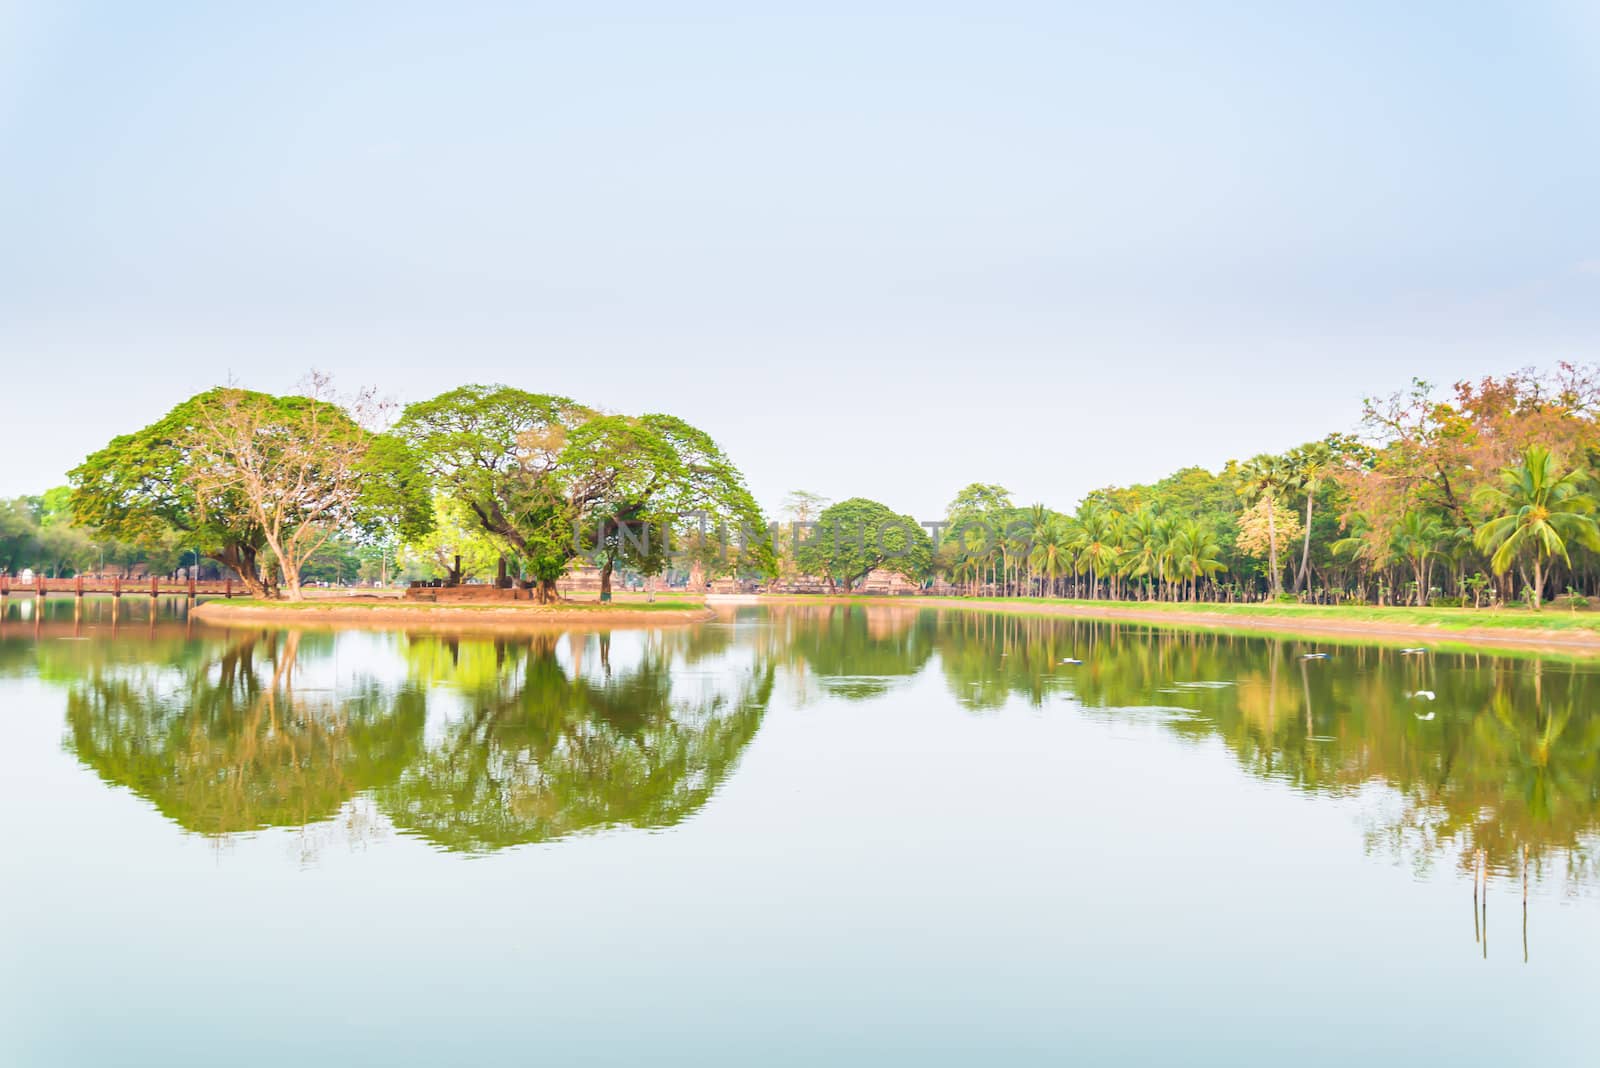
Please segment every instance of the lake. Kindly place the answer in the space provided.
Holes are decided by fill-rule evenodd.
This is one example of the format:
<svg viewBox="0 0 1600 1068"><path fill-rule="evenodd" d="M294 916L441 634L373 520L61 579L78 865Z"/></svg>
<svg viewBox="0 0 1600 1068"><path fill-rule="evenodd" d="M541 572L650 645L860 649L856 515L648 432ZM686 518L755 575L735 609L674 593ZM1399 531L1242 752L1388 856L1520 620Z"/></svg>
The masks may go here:
<svg viewBox="0 0 1600 1068"><path fill-rule="evenodd" d="M1600 993L1600 678L1593 663L1527 655L1434 651L880 605L741 606L700 627L410 636L401 632L228 630L188 621L180 604L128 597L113 619L110 601L11 602L0 625L0 808L6 830L0 932L0 1062L17 1065L542 1064L1492 1064L1588 1062L1594 1045L1583 1023ZM1481 850L1488 882L1480 900L1473 868Z"/></svg>

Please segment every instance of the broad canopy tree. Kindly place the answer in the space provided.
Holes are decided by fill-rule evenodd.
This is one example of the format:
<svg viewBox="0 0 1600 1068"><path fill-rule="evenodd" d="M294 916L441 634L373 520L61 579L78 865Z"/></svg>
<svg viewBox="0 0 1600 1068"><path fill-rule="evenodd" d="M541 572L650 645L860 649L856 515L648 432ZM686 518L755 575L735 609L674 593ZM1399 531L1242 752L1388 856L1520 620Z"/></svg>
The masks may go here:
<svg viewBox="0 0 1600 1068"><path fill-rule="evenodd" d="M158 546L175 532L194 543L203 554L235 572L254 596L272 596L274 583L263 574L265 538L240 494L213 495L202 511L189 476L192 468L184 442L202 420L201 409L214 402L222 390L211 390L179 404L158 421L135 432L118 436L68 473L73 489L71 506L77 521L97 530L101 536L147 547Z"/></svg>
<svg viewBox="0 0 1600 1068"><path fill-rule="evenodd" d="M700 522L766 534L765 520L737 469L706 434L677 418L655 414L636 417L601 413L561 396L531 393L504 386L468 385L407 407L395 429L422 459L440 491L461 504L488 535L521 560L542 602L555 599L555 583L580 556L587 554L601 570L602 597L609 597L612 574L621 565L652 574L664 567L673 539ZM770 572L771 544L753 558Z"/></svg>
<svg viewBox="0 0 1600 1068"><path fill-rule="evenodd" d="M815 532L799 546L795 560L803 572L826 578L832 587L842 586L847 594L874 569L890 570L914 581L925 576L931 567L933 548L926 530L910 516L898 514L879 502L859 497L842 501L821 511Z"/></svg>
<svg viewBox="0 0 1600 1068"><path fill-rule="evenodd" d="M159 544L176 532L203 553L234 571L254 596L274 596L280 578L292 599L300 599L300 569L336 534L343 532L416 534L432 523L426 481L409 448L399 439L370 431L340 405L320 396L278 396L224 386L195 396L143 430L118 437L71 472L73 512L77 520L106 536L140 544Z"/></svg>

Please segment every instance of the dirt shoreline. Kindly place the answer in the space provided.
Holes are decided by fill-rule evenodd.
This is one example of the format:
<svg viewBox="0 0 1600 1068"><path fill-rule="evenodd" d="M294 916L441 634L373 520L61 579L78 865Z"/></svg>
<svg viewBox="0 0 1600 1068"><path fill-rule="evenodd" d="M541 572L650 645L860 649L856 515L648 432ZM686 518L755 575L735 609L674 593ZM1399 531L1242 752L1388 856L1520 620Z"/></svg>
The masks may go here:
<svg viewBox="0 0 1600 1068"><path fill-rule="evenodd" d="M715 612L705 607L651 610L589 606L542 606L531 604L501 607L422 605L406 607L392 600L374 599L372 604L320 602L308 607L238 605L216 600L200 602L192 610L193 619L208 624L228 626L276 626L403 629L410 630L513 629L650 625L683 626L715 619Z"/></svg>

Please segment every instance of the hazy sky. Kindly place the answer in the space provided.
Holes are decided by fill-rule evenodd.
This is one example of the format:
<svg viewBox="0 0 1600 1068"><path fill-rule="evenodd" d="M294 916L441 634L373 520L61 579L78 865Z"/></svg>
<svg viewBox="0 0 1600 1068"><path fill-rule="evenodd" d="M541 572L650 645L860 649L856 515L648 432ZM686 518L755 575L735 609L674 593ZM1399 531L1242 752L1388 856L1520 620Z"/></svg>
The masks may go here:
<svg viewBox="0 0 1600 1068"><path fill-rule="evenodd" d="M963 483L998 480L1026 501L1069 506L1086 490L1283 447L1354 425L1363 395L1563 359L1600 360L1600 3L1162 3L764 4L0 3L0 496L44 489L89 450L227 377L267 391L287 391L312 366L412 401L474 379L562 393L614 410L678 413L719 438L769 506L792 488L878 497L903 510L934 515Z"/></svg>

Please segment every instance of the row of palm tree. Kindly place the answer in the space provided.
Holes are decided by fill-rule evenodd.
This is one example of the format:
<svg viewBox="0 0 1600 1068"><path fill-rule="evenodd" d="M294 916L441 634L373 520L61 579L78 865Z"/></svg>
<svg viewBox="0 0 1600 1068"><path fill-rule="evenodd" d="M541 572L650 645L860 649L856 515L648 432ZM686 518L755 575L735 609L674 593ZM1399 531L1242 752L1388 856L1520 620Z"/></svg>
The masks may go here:
<svg viewBox="0 0 1600 1068"><path fill-rule="evenodd" d="M941 547L935 564L950 582L972 594L1162 600L1306 595L1313 582L1313 526L1318 502L1352 466L1352 452L1331 441L1306 445L1283 456L1259 456L1232 470L1237 497L1254 506L1268 501L1264 568L1218 527L1231 527L1235 514L1178 514L1146 505L1124 511L1093 497L1070 516L1039 505L1023 509L996 507L952 519L952 534ZM1558 562L1571 570L1573 548L1600 549L1597 500L1585 487L1585 468L1564 469L1550 450L1534 444L1473 496L1471 515L1449 514L1415 501L1392 522L1346 509L1339 534L1330 537L1325 519L1318 567L1323 583L1335 579L1341 596L1389 602L1397 589L1409 584L1415 605L1425 604L1437 580L1476 603L1491 582L1484 569L1501 578L1502 595L1508 595L1517 570L1532 607L1539 607L1551 568ZM1304 526L1298 547L1279 544L1297 526L1297 515L1282 511L1284 499L1304 498ZM1285 556L1293 582L1284 590Z"/></svg>
<svg viewBox="0 0 1600 1068"><path fill-rule="evenodd" d="M970 593L990 592L1031 596L1075 596L1125 598L1133 593L1144 599L1198 599L1206 582L1225 568L1222 545L1214 528L1197 518L1158 515L1149 507L1129 514L1090 503L1069 516L1038 505L1016 511L994 523L968 524L942 548L940 564L952 580Z"/></svg>

